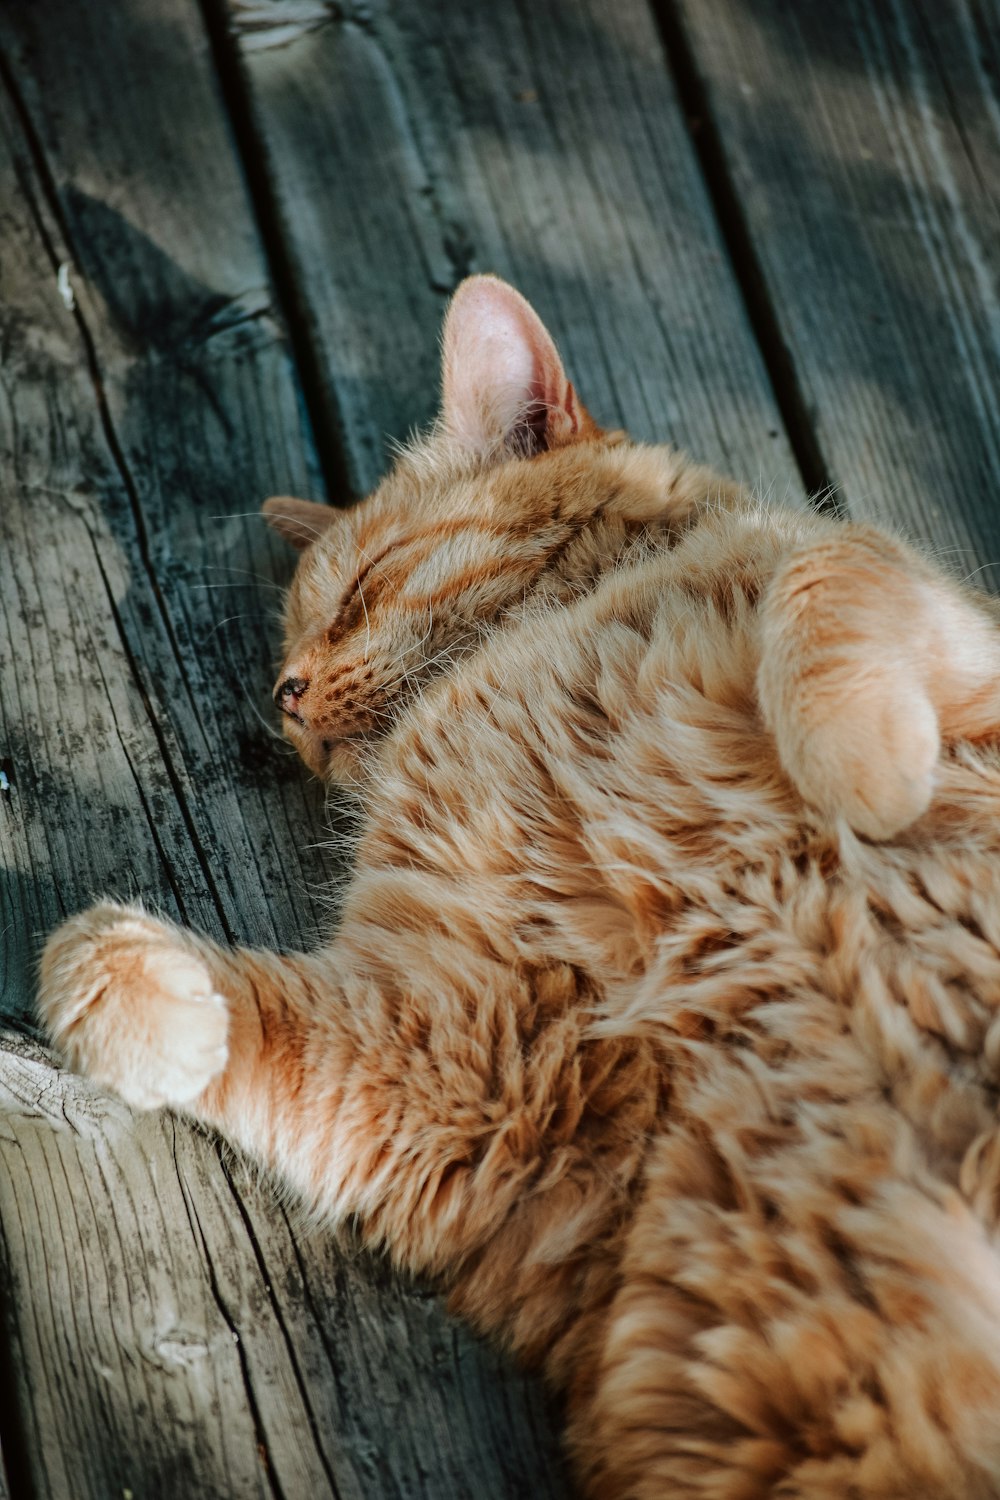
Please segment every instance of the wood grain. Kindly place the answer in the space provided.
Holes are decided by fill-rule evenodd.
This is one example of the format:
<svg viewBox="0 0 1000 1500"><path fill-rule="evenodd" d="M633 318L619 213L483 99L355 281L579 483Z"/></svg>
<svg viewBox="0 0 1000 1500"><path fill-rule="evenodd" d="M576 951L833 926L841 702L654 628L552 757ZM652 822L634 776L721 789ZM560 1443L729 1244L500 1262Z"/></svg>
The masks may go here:
<svg viewBox="0 0 1000 1500"><path fill-rule="evenodd" d="M1000 544L996 499L1000 480L1000 286L998 280L1000 97L996 65L1000 15L993 0L895 0L877 7L856 0L830 5L817 0L678 0L666 7L679 18L745 222L828 469L852 512L882 517L927 541L957 568L997 587Z"/></svg>
<svg viewBox="0 0 1000 1500"><path fill-rule="evenodd" d="M104 409L117 375L134 373L133 359L116 361L109 336L100 386L94 377L96 302L77 273L74 292L91 318L75 317L58 294L56 268L73 257L25 119L9 92L4 97L3 132L4 396L3 606L6 624L2 697L5 763L11 788L4 801L4 1009L18 1014L28 1008L35 948L43 928L105 886L124 896L140 892L167 910L219 926L178 780L191 780L181 760L163 756L172 723L162 704L178 673L153 579L134 531L126 464ZM0 1212L4 1313L31 1489L37 1495L191 1494L231 1495L273 1492L258 1436L273 1424L280 1461L301 1475L311 1450L291 1438L297 1424L253 1375L254 1354L275 1342L266 1316L245 1322L243 1355L207 1285L205 1251L179 1210L181 1186L163 1196L178 1174L170 1144L157 1136L133 1138L130 1118L111 1137L79 1081L55 1073L44 1054L31 1054L27 1081L23 1049L4 1041ZM183 1179L194 1213L220 1169L205 1150ZM219 1251L256 1268L246 1236ZM163 1338L182 1350L176 1361L157 1353ZM203 1354L188 1359L186 1339Z"/></svg>
<svg viewBox="0 0 1000 1500"><path fill-rule="evenodd" d="M549 321L584 398L607 424L627 424L639 438L678 441L703 459L796 494L800 486L768 381L719 235L653 24L643 1L475 5L439 0L413 7L376 2L332 7L232 0L227 16L268 195L294 275L304 331L321 375L316 408L342 432L351 484L358 494L371 486L384 468L386 443L434 415L437 390L437 335L445 300L463 274L492 269L516 282Z"/></svg>
<svg viewBox="0 0 1000 1500"><path fill-rule="evenodd" d="M0 376L1 564L0 760L11 784L0 805L4 925L2 1010L14 1019L29 1014L37 945L53 922L100 892L142 897L216 934L279 945L308 942L325 920L324 898L313 889L337 862L336 849L319 849L322 804L293 759L271 740L266 713L276 635L269 611L291 562L255 516L269 490L323 489L197 8L180 0L120 2L114 14L55 2L0 13L0 169L3 368ZM167 1118L142 1121L58 1069L21 1028L0 1040L0 1294L30 1491L39 1497L448 1494L452 1476L497 1496L563 1491L552 1431L536 1388L446 1320L438 1303L322 1239L303 1244L268 1191L235 1184L213 1143ZM347 1287L357 1316L344 1337L326 1299Z"/></svg>

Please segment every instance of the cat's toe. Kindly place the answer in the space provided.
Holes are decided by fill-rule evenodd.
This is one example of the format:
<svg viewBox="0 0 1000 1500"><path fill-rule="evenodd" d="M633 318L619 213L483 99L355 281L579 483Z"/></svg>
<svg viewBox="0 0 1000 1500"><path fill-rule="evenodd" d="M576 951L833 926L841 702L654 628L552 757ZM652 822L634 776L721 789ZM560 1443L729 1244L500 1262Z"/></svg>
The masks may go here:
<svg viewBox="0 0 1000 1500"><path fill-rule="evenodd" d="M42 958L39 1010L57 1046L72 1067L115 1091L136 1108L149 1109L164 1105L182 1106L194 1100L224 1068L227 1060L228 1009L224 998L215 992L208 968L178 930L136 909L104 903L65 922L50 938Z"/></svg>

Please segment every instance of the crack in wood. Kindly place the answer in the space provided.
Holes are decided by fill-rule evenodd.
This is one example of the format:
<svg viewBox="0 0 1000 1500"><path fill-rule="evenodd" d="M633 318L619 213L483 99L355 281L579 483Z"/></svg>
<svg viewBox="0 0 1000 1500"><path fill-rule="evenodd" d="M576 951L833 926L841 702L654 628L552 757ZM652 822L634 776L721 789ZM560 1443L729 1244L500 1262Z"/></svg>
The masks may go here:
<svg viewBox="0 0 1000 1500"><path fill-rule="evenodd" d="M312 438L318 455L326 493L313 498L329 498L332 504L346 504L356 497L344 456L344 426L340 412L327 410L322 400L323 377L309 330L309 319L286 246L272 185L262 164L262 151L241 61L243 47L225 0L197 0L208 37L225 106L232 125L235 142L247 183L255 219L282 317L288 332ZM314 12L323 9L325 19L333 19L329 7L319 0L302 0ZM273 0L273 12L284 9L283 0ZM261 0L265 12L271 13L271 0Z"/></svg>
<svg viewBox="0 0 1000 1500"><path fill-rule="evenodd" d="M694 149L697 153L735 279L739 284L750 323L763 357L804 485L814 505L832 514L843 514L835 483L826 463L792 357L781 335L780 324L728 164L722 138L716 126L707 92L676 8L676 0L650 0L663 37L666 59L681 101Z"/></svg>
<svg viewBox="0 0 1000 1500"><path fill-rule="evenodd" d="M330 1486L331 1500L339 1500L339 1492L333 1470L326 1456L320 1434L318 1420L295 1346L278 1300L272 1290L272 1274L268 1269L262 1246L240 1192L235 1184L227 1160L227 1149L221 1144L217 1147L219 1162L223 1175L232 1194L234 1202L260 1273L261 1283L271 1304L277 1325L285 1342L291 1367L299 1389L317 1453Z"/></svg>
<svg viewBox="0 0 1000 1500"><path fill-rule="evenodd" d="M273 1465L268 1445L267 1434L250 1370L246 1350L241 1339L238 1326L222 1294L214 1261L214 1250L200 1220L195 1202L188 1189L186 1181L177 1161L175 1126L173 1143L175 1168L192 1233L199 1242L212 1296L222 1318L231 1335L236 1351L248 1406L254 1426L258 1453L270 1490L277 1500L288 1500Z"/></svg>

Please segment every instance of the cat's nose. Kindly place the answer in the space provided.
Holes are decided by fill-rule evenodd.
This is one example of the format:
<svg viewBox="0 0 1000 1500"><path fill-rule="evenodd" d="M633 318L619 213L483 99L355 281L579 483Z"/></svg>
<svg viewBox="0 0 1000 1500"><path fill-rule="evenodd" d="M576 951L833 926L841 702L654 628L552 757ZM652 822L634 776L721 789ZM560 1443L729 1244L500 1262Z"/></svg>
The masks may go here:
<svg viewBox="0 0 1000 1500"><path fill-rule="evenodd" d="M302 716L299 710L300 701L308 686L308 680L296 677L288 677L279 683L274 692L274 702L281 711L302 723Z"/></svg>

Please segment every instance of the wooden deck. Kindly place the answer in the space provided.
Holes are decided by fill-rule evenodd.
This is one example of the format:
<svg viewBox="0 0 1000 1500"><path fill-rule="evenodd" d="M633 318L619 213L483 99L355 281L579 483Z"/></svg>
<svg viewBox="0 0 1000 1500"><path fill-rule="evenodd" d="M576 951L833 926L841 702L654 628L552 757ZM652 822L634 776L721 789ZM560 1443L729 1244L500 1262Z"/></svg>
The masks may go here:
<svg viewBox="0 0 1000 1500"><path fill-rule="evenodd" d="M0 845L2 856L0 1087L0 1497L437 1499L569 1496L553 1408L538 1386L446 1318L436 1298L342 1241L306 1230L212 1141L168 1117L141 1118L56 1067L32 1027L33 970L44 932L97 894L141 895L211 933L279 946L309 944L324 923L323 882L338 862L336 830L323 841L319 791L272 737L268 690L278 643L273 611L292 561L256 518L261 497L282 490L347 501L373 484L393 439L434 410L438 327L448 293L470 269L498 270L537 303L594 413L797 498L821 489L847 510L893 521L990 582L1000 553L1000 12L997 0L436 0L39 0L0 7Z"/></svg>

